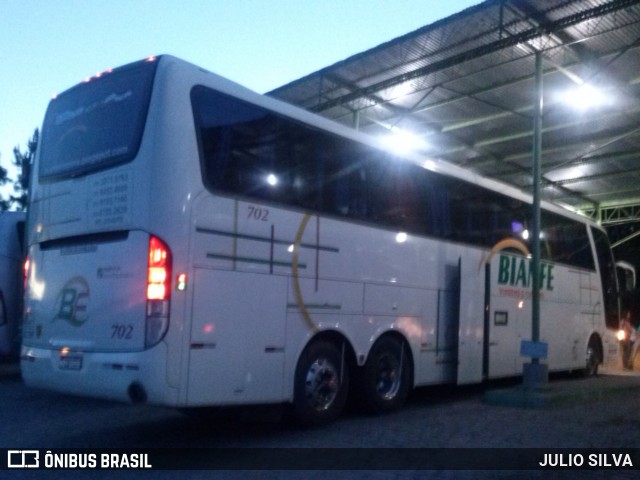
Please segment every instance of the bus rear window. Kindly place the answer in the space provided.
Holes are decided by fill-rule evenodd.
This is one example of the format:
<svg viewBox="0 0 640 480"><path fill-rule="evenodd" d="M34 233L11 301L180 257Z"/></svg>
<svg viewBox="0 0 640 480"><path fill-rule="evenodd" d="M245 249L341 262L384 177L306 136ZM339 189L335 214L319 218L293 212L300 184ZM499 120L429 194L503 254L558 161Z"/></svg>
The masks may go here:
<svg viewBox="0 0 640 480"><path fill-rule="evenodd" d="M103 74L68 90L52 100L47 111L43 128L39 176L41 181L53 181L85 174L129 161L137 155L147 115L153 79L157 61L131 64Z"/></svg>

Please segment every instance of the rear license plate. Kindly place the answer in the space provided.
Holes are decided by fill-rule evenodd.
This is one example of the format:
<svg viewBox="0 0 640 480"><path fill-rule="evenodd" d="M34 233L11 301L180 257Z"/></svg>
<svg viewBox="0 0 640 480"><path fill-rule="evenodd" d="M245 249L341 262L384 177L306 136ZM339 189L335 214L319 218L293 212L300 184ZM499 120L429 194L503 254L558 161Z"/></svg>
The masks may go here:
<svg viewBox="0 0 640 480"><path fill-rule="evenodd" d="M59 361L59 369L64 370L81 370L82 364L83 359L81 354L67 354L65 355L61 355Z"/></svg>

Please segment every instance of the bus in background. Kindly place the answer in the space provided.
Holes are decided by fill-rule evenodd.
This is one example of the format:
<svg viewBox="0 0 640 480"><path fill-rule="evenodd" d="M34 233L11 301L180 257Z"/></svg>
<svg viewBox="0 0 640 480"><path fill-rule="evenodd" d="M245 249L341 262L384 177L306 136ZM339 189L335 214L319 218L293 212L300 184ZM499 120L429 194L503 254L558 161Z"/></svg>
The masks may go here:
<svg viewBox="0 0 640 480"><path fill-rule="evenodd" d="M181 407L287 404L292 415L303 424L318 425L337 419L351 394L370 412L384 412L400 408L412 387L445 383L466 384L523 373L520 343L531 335L530 197L504 184L482 178L444 162L412 154L400 158L383 149L378 140L279 101L255 93L203 69L167 55L109 70L56 96L48 107L33 171L28 232L29 260L21 366L26 384L81 395ZM616 272L607 237L601 227L556 205L542 205L541 339L547 342L549 370L582 369L591 374L618 352L615 334L619 320Z"/></svg>
<svg viewBox="0 0 640 480"><path fill-rule="evenodd" d="M21 212L1 212L0 217L0 358L7 358L17 357L20 345L19 330L24 280L23 274L24 248L25 213Z"/></svg>

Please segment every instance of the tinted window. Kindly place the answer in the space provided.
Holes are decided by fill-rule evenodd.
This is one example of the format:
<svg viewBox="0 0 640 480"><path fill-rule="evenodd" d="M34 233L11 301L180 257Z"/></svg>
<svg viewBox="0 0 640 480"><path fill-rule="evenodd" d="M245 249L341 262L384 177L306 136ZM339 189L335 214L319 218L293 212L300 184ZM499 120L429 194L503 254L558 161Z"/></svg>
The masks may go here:
<svg viewBox="0 0 640 480"><path fill-rule="evenodd" d="M204 183L211 190L290 205L409 232L489 248L507 237L527 238L525 232L532 214L530 204L467 182L435 173L381 151L311 127L207 88L194 87L191 96L200 148ZM542 258L585 268L595 269L585 225L548 212L542 212Z"/></svg>
<svg viewBox="0 0 640 480"><path fill-rule="evenodd" d="M594 270L595 266L587 231L586 225L571 220L559 215L543 211L541 214L542 230L541 249L541 258Z"/></svg>
<svg viewBox="0 0 640 480"><path fill-rule="evenodd" d="M618 294L616 270L609 242L606 234L598 229L592 228L592 232L596 249L604 299L605 318L608 327L613 329L618 328L619 321L618 312Z"/></svg>
<svg viewBox="0 0 640 480"><path fill-rule="evenodd" d="M382 155L378 151L310 127L204 87L195 87L192 92L192 100L200 147L204 182L212 190L272 201L354 218L367 218L367 202L368 165L371 158Z"/></svg>
<svg viewBox="0 0 640 480"><path fill-rule="evenodd" d="M147 114L153 78L157 62L139 62L113 71L68 90L51 101L44 121L40 161L40 180L45 181L80 175L130 160L137 154Z"/></svg>

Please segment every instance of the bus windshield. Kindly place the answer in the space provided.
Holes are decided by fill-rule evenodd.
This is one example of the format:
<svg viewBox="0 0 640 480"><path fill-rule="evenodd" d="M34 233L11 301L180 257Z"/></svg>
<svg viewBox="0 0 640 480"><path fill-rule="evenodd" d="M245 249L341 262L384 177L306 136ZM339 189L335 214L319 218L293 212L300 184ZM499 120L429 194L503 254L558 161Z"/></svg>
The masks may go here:
<svg viewBox="0 0 640 480"><path fill-rule="evenodd" d="M41 181L54 181L81 175L131 160L137 153L146 119L152 84L157 62L146 61L133 64L99 75L65 92L52 100L48 109L43 128L42 153L39 172Z"/></svg>

